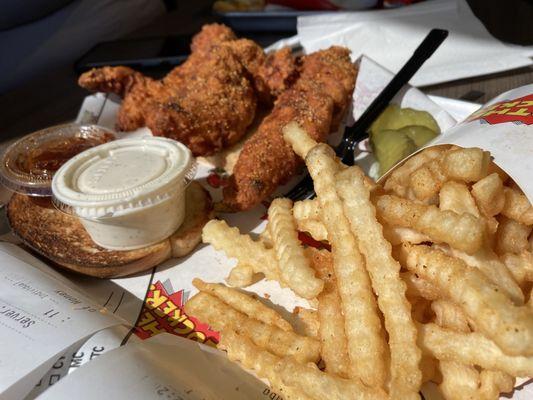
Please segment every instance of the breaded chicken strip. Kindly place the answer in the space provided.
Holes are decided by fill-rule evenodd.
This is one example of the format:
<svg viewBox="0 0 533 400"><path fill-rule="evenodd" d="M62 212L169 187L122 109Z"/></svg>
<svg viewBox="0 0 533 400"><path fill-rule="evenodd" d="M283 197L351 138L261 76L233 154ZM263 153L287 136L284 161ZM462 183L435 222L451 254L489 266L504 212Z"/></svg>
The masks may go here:
<svg viewBox="0 0 533 400"><path fill-rule="evenodd" d="M261 47L249 39L238 39L230 28L220 24L210 24L203 26L201 31L193 38L191 49L194 55L206 56L212 47L223 45L229 47L233 53L237 56L249 74L259 98L263 103L271 103L273 99L289 87L296 79L298 72L295 58L293 57L289 48L285 48L266 55Z"/></svg>
<svg viewBox="0 0 533 400"><path fill-rule="evenodd" d="M215 45L228 41L236 40L237 38L234 32L228 27L222 24L212 23L214 24L207 24L202 27L201 31L194 36L191 43L191 52L198 54L205 54Z"/></svg>
<svg viewBox="0 0 533 400"><path fill-rule="evenodd" d="M296 173L303 162L283 139L282 128L291 121L296 121L317 141L325 141L329 133L337 128L351 101L356 75L356 67L349 59L349 50L341 47L333 47L301 58L301 74L294 85L279 96L270 115L264 119L257 131L246 143L234 168L229 187L225 187L223 204L228 209L236 211L250 209L272 194L277 187L285 183Z"/></svg>
<svg viewBox="0 0 533 400"><path fill-rule="evenodd" d="M169 137L182 142L190 148L194 155L210 155L236 142L242 137L253 120L256 110L257 98L252 85L241 62L229 48L222 46L214 46L204 55L193 55L181 66L162 80L154 80L125 67L108 67L91 70L80 77L79 84L88 89L96 91L112 92L124 97L118 116L117 127L121 130L131 130L144 126L149 127L154 135Z"/></svg>
<svg viewBox="0 0 533 400"><path fill-rule="evenodd" d="M214 24L203 27L202 31L194 37L191 47L192 53L185 63L175 68L161 80L154 80L126 67L106 67L89 71L80 77L79 84L89 90L116 93L124 99L118 115L117 126L119 130L129 131L145 126L149 127L155 135L169 137L180 141L187 145L195 155L211 155L233 144L244 136L255 115L258 99L265 103L271 103L274 96L286 89L294 79L297 72L296 63L289 50L285 50L266 56L261 48L251 40L237 39L231 30L223 25Z"/></svg>

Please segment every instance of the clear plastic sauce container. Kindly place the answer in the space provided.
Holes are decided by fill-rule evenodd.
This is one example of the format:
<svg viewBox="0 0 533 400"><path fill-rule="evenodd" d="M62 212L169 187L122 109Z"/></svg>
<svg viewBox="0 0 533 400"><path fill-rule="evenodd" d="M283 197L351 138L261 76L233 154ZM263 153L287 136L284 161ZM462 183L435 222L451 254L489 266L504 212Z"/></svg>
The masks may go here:
<svg viewBox="0 0 533 400"><path fill-rule="evenodd" d="M27 195L44 197L52 195L51 184L53 176L58 169L68 160L74 156L90 148L115 140L115 134L107 129L94 125L65 124L51 127L25 136L9 146L2 156L0 167L0 180L4 186L13 191Z"/></svg>
<svg viewBox="0 0 533 400"><path fill-rule="evenodd" d="M52 181L53 202L56 207L78 217L95 243L105 248L115 250L127 250L145 247L163 240L171 235L183 222L185 210L185 188L195 175L195 163L191 152L186 146L173 140L159 137L151 137L139 139L121 139L95 147L75 156L64 164L55 174Z"/></svg>

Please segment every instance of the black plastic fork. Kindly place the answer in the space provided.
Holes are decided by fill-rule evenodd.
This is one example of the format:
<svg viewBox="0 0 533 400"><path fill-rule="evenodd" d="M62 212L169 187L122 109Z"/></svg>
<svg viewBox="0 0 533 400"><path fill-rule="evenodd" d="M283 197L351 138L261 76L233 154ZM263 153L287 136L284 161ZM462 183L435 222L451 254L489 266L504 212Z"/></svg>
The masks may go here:
<svg viewBox="0 0 533 400"><path fill-rule="evenodd" d="M335 151L337 156L341 159L343 163L350 166L354 165L354 151L358 143L368 137L367 131L373 122L383 111L398 92L414 75L424 63L437 49L448 36L448 30L433 29L418 47L408 61L374 100L352 127L346 128L340 144L336 146ZM312 178L307 174L298 184L284 196L294 201L308 199L315 195Z"/></svg>

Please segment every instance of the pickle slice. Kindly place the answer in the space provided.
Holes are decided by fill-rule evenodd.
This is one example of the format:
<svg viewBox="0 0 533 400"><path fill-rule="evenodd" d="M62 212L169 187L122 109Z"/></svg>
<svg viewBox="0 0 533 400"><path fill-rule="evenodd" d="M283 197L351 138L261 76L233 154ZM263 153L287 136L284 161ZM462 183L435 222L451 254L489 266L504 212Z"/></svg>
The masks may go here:
<svg viewBox="0 0 533 400"><path fill-rule="evenodd" d="M439 134L426 127L417 125L417 126L412 125L408 126L402 128L397 131L405 134L412 139L417 147L421 147L434 138Z"/></svg>
<svg viewBox="0 0 533 400"><path fill-rule="evenodd" d="M371 135L371 144L376 158L380 165L379 173L382 175L398 162L418 149L413 139L410 138L407 134L393 130L382 130Z"/></svg>
<svg viewBox="0 0 533 400"><path fill-rule="evenodd" d="M440 129L432 115L425 111L416 110L411 108L401 108L395 104L390 104L373 123L370 128L370 132L373 133L384 130L397 130L407 126L415 125L426 127L439 135Z"/></svg>

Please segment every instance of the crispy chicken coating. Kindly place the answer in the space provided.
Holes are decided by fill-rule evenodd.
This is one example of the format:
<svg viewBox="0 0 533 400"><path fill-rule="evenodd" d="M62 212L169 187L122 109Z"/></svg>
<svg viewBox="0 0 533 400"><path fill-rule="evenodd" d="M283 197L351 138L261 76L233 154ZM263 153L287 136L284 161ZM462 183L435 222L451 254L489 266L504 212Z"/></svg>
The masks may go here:
<svg viewBox="0 0 533 400"><path fill-rule="evenodd" d="M125 67L107 67L90 71L82 75L79 81L80 85L88 89L116 93L124 98L118 117L117 126L119 130L131 130L147 125L154 135L169 137L182 142L190 148L194 155L207 155L212 154L236 142L242 137L253 120L256 110L257 98L252 85L241 62L230 49L222 46L211 47L208 53L200 55L192 55L182 66L161 80L154 80Z"/></svg>
<svg viewBox="0 0 533 400"><path fill-rule="evenodd" d="M214 24L208 24L203 26L200 32L193 37L191 45L191 53L204 54L209 51L211 47L220 43L235 40L237 39L235 33L228 27L222 24L212 23Z"/></svg>
<svg viewBox="0 0 533 400"><path fill-rule="evenodd" d="M317 52L302 58L300 76L294 85L279 96L270 115L263 120L256 133L246 142L233 171L229 186L224 189L224 207L235 211L250 209L272 194L277 187L285 183L296 173L303 162L283 139L282 128L291 121L297 121L316 141L325 141L329 133L335 129L343 117L350 103L355 83L356 67L350 60L348 50L340 47L331 47L330 49Z"/></svg>
<svg viewBox="0 0 533 400"><path fill-rule="evenodd" d="M257 44L247 39L237 39L231 29L219 24L203 26L201 32L194 37L191 47L192 53L185 63L175 68L161 80L154 80L126 67L106 67L92 70L81 75L78 83L83 87L95 91L116 93L124 99L117 118L117 129L127 131L134 130L143 126L149 127L155 135L168 137L182 142L190 148L194 155L211 155L236 142L244 136L255 115L258 100L264 103L271 103L274 96L289 86L297 71L295 60L286 50L267 57Z"/></svg>
<svg viewBox="0 0 533 400"><path fill-rule="evenodd" d="M262 102L268 104L291 85L297 76L298 71L295 58L293 57L289 48L285 48L266 55L261 47L249 39L238 39L230 28L220 24L211 24L203 26L201 31L194 37L191 47L193 54L206 55L212 47L221 45L229 47L237 56L249 74L259 98Z"/></svg>
<svg viewBox="0 0 533 400"><path fill-rule="evenodd" d="M118 117L118 129L131 130L147 125L155 135L165 136L181 141L191 149L194 155L211 155L233 144L243 137L254 118L258 102L269 104L276 100L271 114L264 119L256 132L245 144L237 162L229 186L224 189L224 205L233 210L249 209L271 194L278 186L287 182L303 163L283 140L281 128L295 119L318 141L325 141L329 133L337 129L349 106L355 82L356 68L350 61L348 49L334 47L295 59L288 48L266 55L253 40L238 39L230 29L222 25L212 24L203 27L201 32L195 36L191 45L192 53L186 62L173 70L163 80L154 80L126 67L107 67L90 71L80 77L80 85L92 90L116 93L124 98Z"/></svg>

